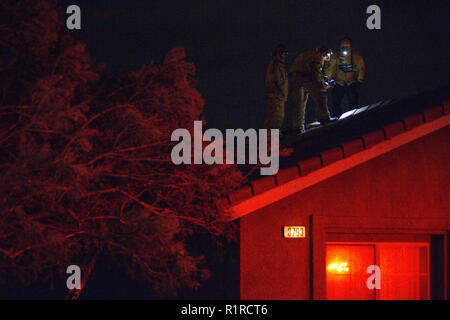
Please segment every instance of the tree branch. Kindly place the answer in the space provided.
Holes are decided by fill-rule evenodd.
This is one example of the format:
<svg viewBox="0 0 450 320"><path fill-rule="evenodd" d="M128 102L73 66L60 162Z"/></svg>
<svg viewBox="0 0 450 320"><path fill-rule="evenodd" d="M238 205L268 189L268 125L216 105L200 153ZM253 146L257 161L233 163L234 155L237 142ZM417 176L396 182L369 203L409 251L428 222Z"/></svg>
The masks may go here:
<svg viewBox="0 0 450 320"><path fill-rule="evenodd" d="M110 108L99 113L90 118L74 135L66 145L58 158L56 158L53 162L54 165L62 160L60 157L63 157L64 159L64 155L71 144L78 138L78 134L83 130L89 126L93 121L102 116L110 112L123 108L134 108L134 106L129 104L124 104L126 105L121 105Z"/></svg>
<svg viewBox="0 0 450 320"><path fill-rule="evenodd" d="M125 192L121 190L120 191L121 193L138 203L153 213L159 216L171 218L175 218L189 221L195 224L205 227L206 223L200 219L194 218L195 217L182 216L174 214L165 214L161 212L158 211L157 208L151 205L140 200L136 197ZM166 209L165 208L164 212L174 213L172 210Z"/></svg>
<svg viewBox="0 0 450 320"><path fill-rule="evenodd" d="M156 271L151 268L150 267L147 262L140 258L138 254L134 253L133 251L128 248L117 243L111 240L107 242L113 246L117 247L126 252L130 254L134 260L135 260L140 264L144 266L146 270L155 275L161 275L165 273L163 272Z"/></svg>

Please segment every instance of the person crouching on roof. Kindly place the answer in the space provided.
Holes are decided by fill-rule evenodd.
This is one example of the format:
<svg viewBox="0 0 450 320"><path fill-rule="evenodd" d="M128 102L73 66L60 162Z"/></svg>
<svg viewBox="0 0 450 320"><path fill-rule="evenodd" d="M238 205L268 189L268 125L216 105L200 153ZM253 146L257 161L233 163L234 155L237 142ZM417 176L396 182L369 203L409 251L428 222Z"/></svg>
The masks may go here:
<svg viewBox="0 0 450 320"><path fill-rule="evenodd" d="M299 54L293 63L289 71L289 77L292 87L291 96L294 105L293 112L293 131L303 133L305 130L305 114L307 102L310 94L315 104L315 116L322 125L337 120L336 118L331 118L327 105L327 96L326 92L329 87L323 67L325 62L329 60L332 54L332 49L325 47L318 47L313 51L309 51Z"/></svg>

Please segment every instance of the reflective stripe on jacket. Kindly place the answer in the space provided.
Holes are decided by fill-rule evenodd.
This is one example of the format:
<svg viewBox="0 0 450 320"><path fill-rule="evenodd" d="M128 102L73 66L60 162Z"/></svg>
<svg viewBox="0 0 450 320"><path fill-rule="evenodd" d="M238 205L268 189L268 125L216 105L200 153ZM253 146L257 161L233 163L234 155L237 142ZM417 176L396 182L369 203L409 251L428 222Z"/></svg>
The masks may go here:
<svg viewBox="0 0 450 320"><path fill-rule="evenodd" d="M351 55L347 57L343 57L338 54L331 57L330 61L326 64L325 69L326 74L331 78L335 80L337 84L344 86L345 85L350 85L357 81L363 82L365 75L365 65L363 59L358 51L353 51Z"/></svg>

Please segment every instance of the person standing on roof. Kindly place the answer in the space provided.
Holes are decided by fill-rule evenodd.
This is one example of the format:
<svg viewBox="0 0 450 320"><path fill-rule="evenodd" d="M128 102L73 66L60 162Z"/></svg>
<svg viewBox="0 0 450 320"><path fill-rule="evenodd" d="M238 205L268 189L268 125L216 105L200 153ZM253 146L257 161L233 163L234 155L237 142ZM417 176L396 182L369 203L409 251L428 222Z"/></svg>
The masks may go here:
<svg viewBox="0 0 450 320"><path fill-rule="evenodd" d="M286 46L282 45L278 45L273 51L272 58L268 66L266 73L265 87L266 95L266 102L267 114L265 124L265 128L270 129L279 129L281 131L284 119L284 108L288 95L288 77L286 69L285 62L288 52Z"/></svg>
<svg viewBox="0 0 450 320"><path fill-rule="evenodd" d="M333 115L338 117L343 113L342 104L343 97L347 95L348 109L353 109L358 107L358 104L360 89L365 77L365 66L364 61L359 52L352 50L352 41L348 38L343 38L340 43L340 49L338 54L333 56L325 68L326 74L331 78L335 80L336 84L332 90L332 109Z"/></svg>
<svg viewBox="0 0 450 320"><path fill-rule="evenodd" d="M294 61L289 71L289 77L292 84L291 96L294 104L293 113L293 131L303 133L305 130L305 114L307 102L310 94L315 104L315 113L316 117L321 124L325 124L338 119L331 118L327 105L327 97L326 92L330 85L323 68L325 62L329 60L332 54L332 49L325 47L319 47L312 51L302 52Z"/></svg>

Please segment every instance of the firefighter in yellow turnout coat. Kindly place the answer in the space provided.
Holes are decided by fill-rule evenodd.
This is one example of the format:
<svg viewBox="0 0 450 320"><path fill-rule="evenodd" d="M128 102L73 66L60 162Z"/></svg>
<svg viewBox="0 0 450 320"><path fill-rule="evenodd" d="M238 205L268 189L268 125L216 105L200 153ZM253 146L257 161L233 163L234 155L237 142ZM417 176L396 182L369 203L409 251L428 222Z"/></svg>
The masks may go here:
<svg viewBox="0 0 450 320"><path fill-rule="evenodd" d="M270 129L281 129L283 124L285 112L284 113L284 108L288 95L288 77L285 64L286 57L288 53L286 47L283 45L279 45L274 49L272 58L267 69L265 85L266 89L266 101L267 115L265 123L265 128Z"/></svg>
<svg viewBox="0 0 450 320"><path fill-rule="evenodd" d="M320 47L313 51L308 51L300 54L293 63L289 71L289 76L292 88L291 95L294 104L293 113L293 130L296 131L304 132L305 128L305 115L306 107L309 95L311 95L315 105L315 113L316 117L321 124L327 123L336 119L330 117L327 105L327 98L326 91L329 87L326 82L323 69L325 61L329 60L332 54L331 49L324 47Z"/></svg>
<svg viewBox="0 0 450 320"><path fill-rule="evenodd" d="M335 80L336 84L332 91L332 111L334 116L340 116L344 111L341 106L344 96L347 96L349 110L358 107L359 94L365 75L365 66L364 61L359 52L352 50L351 41L349 38L344 38L340 43L340 49L338 53L332 56L325 68L326 74L331 78Z"/></svg>

